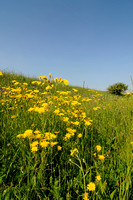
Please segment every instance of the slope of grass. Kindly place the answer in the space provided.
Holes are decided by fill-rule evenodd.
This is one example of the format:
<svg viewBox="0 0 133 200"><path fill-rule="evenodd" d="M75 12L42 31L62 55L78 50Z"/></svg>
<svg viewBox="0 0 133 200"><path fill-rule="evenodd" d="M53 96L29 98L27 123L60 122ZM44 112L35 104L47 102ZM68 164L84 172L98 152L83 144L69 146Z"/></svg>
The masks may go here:
<svg viewBox="0 0 133 200"><path fill-rule="evenodd" d="M0 77L0 137L0 163L0 200L11 199L41 199L39 200L48 199L97 199L116 199L133 199L132 191L133 165L132 159L133 141L133 99L132 95L116 96L104 92L66 85L67 81L63 79L51 79L51 75L42 77L40 79L33 79L19 75L8 73L4 73Z"/></svg>

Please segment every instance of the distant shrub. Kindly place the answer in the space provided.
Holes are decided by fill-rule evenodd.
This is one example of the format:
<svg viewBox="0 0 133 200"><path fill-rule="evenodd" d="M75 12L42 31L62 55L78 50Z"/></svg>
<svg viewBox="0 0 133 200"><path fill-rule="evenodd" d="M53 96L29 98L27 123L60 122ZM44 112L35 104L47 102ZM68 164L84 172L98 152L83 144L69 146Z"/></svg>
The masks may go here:
<svg viewBox="0 0 133 200"><path fill-rule="evenodd" d="M107 88L107 89L109 92L109 93L118 95L122 95L123 91L124 93L128 88L128 86L123 83L116 83L112 85Z"/></svg>

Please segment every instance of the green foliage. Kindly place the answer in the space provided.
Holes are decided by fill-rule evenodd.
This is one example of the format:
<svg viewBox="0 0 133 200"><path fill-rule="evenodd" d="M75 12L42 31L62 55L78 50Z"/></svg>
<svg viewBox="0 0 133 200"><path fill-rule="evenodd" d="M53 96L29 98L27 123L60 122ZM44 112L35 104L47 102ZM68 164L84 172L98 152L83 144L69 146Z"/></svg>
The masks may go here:
<svg viewBox="0 0 133 200"><path fill-rule="evenodd" d="M107 89L109 92L109 93L117 95L122 95L122 93L126 91L128 88L128 86L123 83L116 83L112 85L107 88Z"/></svg>

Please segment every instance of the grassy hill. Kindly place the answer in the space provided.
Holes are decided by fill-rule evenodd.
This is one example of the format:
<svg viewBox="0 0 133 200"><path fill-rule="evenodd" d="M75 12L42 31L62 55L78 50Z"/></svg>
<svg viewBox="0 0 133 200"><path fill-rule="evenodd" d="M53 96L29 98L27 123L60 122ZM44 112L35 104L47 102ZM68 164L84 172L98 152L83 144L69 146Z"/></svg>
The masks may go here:
<svg viewBox="0 0 133 200"><path fill-rule="evenodd" d="M30 78L11 73L0 73L0 80L0 152L0 200L16 199L25 200L31 199L42 200L60 199L58 200L71 199L94 199L98 200L121 199L133 199L132 189L133 171L133 156L132 152L133 148L133 97L131 94L120 96L111 95L105 92L82 88L69 86L67 80L59 78L51 78L51 75L47 76L41 76L40 79Z"/></svg>

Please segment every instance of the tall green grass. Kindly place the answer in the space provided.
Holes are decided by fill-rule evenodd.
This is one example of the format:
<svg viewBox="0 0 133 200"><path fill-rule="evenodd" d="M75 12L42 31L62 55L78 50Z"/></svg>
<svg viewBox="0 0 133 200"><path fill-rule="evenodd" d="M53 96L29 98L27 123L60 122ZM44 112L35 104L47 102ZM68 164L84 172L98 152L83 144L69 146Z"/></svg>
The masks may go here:
<svg viewBox="0 0 133 200"><path fill-rule="evenodd" d="M128 95L118 96L99 91L65 85L60 79L51 79L51 76L42 78L41 80L33 79L19 75L8 73L4 73L0 77L0 147L0 200L14 199L25 200L31 199L46 200L56 199L61 200L77 199L116 200L124 200L133 199L132 188L133 170L133 156L132 152L133 148L133 99L132 94Z"/></svg>

